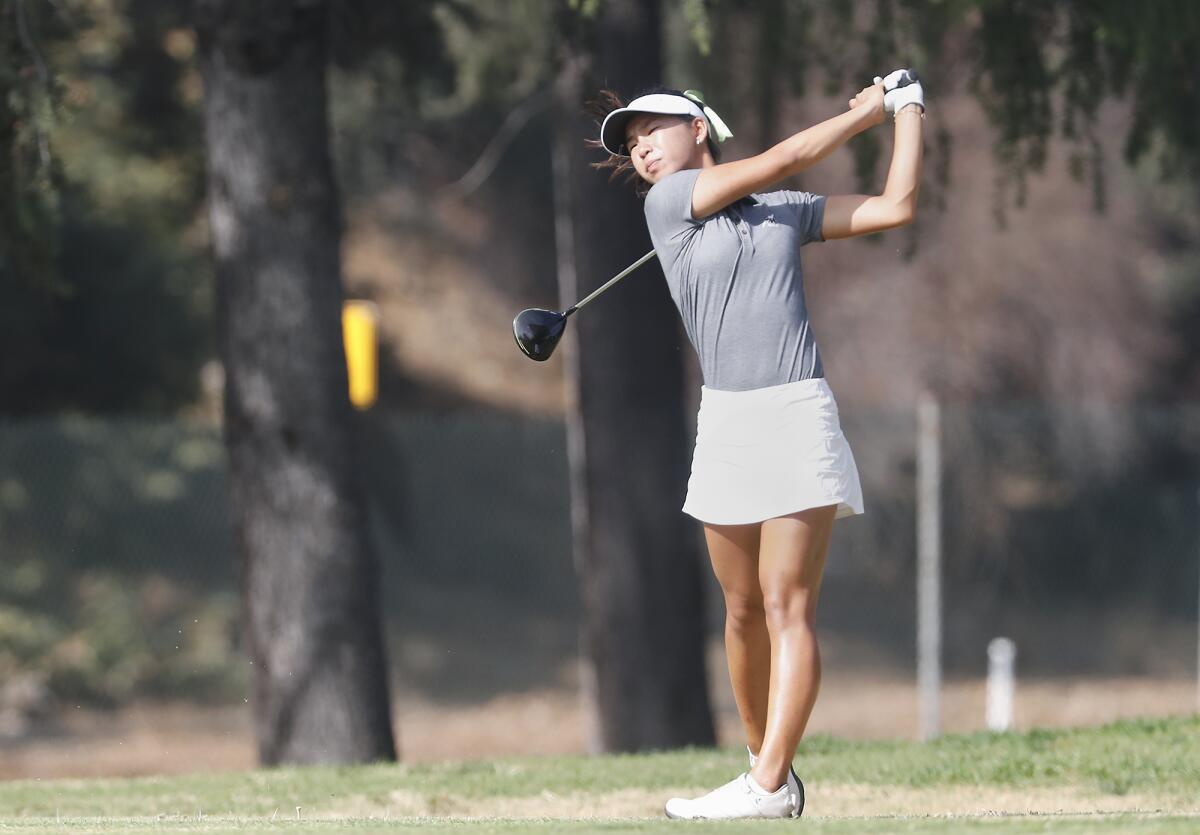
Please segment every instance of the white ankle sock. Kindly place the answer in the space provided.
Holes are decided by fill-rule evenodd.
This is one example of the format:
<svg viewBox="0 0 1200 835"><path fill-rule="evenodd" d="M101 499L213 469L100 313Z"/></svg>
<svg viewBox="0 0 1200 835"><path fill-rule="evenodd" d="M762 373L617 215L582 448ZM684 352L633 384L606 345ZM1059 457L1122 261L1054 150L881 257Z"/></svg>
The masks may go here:
<svg viewBox="0 0 1200 835"><path fill-rule="evenodd" d="M752 790L756 793L764 796L773 795L786 786L786 780L784 785L774 791L769 791L762 787L752 775L748 773L747 775L749 784Z"/></svg>

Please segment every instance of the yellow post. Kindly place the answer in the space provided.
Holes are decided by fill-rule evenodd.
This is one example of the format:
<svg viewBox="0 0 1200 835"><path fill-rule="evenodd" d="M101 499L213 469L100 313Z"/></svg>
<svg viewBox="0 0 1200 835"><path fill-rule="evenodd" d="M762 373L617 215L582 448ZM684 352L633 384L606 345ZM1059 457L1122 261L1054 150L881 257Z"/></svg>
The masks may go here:
<svg viewBox="0 0 1200 835"><path fill-rule="evenodd" d="M344 343L349 383L349 395L352 403L358 410L365 410L376 402L378 389L378 326L379 316L377 304L361 300L349 300L344 302L342 316Z"/></svg>

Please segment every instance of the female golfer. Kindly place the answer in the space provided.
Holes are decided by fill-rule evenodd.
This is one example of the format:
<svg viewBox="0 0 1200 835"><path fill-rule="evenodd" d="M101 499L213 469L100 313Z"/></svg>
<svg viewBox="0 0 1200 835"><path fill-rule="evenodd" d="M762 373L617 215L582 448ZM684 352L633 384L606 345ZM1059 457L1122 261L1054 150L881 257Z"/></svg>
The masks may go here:
<svg viewBox="0 0 1200 835"><path fill-rule="evenodd" d="M612 91L601 91L601 146L612 155L595 166L630 172L641 194L650 235L689 338L698 354L703 377L693 462L683 511L703 522L709 555L726 603L725 643L733 691L748 740L750 770L700 798L668 800L665 814L674 818L796 817L804 807L803 786L790 766L816 700L821 670L814 617L833 520L864 511L856 463L840 427L838 408L824 374L804 296L800 249L806 243L856 236L902 226L914 219L921 168L923 92L914 72L898 70L849 99L847 111L800 132L751 158L719 164L719 144L732 134L698 92L658 88L624 105ZM764 189L815 164L855 135L884 121L888 113L895 119L894 152L882 194L822 196L798 191Z"/></svg>

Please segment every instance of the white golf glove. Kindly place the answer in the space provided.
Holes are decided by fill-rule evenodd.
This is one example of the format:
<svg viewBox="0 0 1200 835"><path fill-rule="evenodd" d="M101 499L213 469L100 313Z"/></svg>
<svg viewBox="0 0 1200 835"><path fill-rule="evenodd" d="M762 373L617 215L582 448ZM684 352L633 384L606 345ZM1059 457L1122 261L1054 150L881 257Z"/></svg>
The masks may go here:
<svg viewBox="0 0 1200 835"><path fill-rule="evenodd" d="M883 78L877 76L873 79L875 84L883 83L885 94L884 103L885 111L894 116L905 106L911 104L918 104L924 113L923 89L917 75L914 70L901 68L893 71Z"/></svg>

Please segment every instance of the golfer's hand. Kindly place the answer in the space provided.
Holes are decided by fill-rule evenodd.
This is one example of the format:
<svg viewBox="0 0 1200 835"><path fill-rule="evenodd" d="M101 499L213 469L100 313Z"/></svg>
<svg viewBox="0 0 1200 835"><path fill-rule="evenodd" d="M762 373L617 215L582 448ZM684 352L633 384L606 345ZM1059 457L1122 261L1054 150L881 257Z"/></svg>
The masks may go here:
<svg viewBox="0 0 1200 835"><path fill-rule="evenodd" d="M922 86L915 70L903 68L893 71L883 78L877 76L874 80L876 84L882 84L885 91L885 112L893 117L908 104L916 104L920 106L922 113L925 109Z"/></svg>
<svg viewBox="0 0 1200 835"><path fill-rule="evenodd" d="M866 108L872 117L871 125L883 123L886 115L884 107L884 91L883 84L879 83L863 88L856 96L849 100L850 109Z"/></svg>

